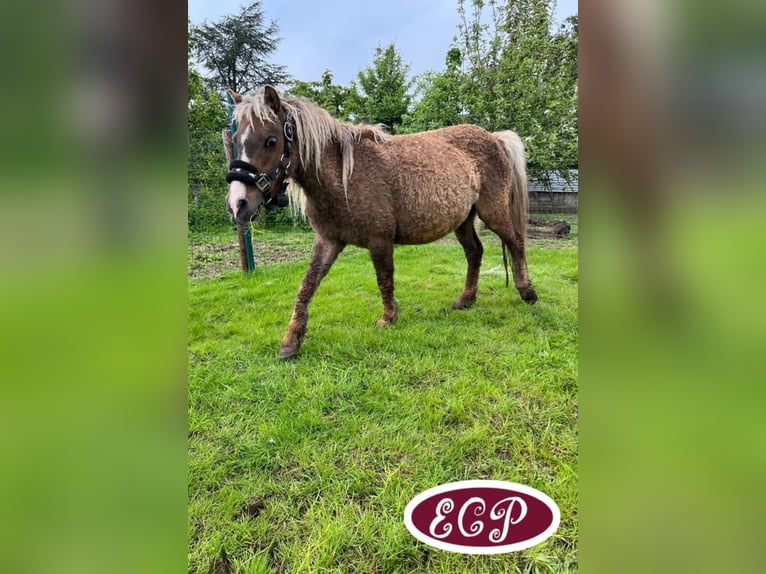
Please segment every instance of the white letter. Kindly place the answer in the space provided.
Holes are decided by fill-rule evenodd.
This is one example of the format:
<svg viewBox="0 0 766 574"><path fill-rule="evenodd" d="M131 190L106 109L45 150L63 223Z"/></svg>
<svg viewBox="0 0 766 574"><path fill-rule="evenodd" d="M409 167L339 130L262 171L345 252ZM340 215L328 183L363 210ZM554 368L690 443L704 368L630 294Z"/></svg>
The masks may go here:
<svg viewBox="0 0 766 574"><path fill-rule="evenodd" d="M483 499L478 497L472 497L465 502L461 508L458 517L458 527L463 536L468 537L474 537L481 533L484 525L482 521L474 521L469 527L470 533L463 528L463 518L469 505L473 503L478 503L479 505L474 511L474 516L479 516L484 513L486 509L486 505Z"/></svg>
<svg viewBox="0 0 766 574"><path fill-rule="evenodd" d="M435 533L435 528L445 519L445 515L452 511L454 508L454 504L453 500L449 498L445 498L437 504L436 511L436 516L429 525L429 532L433 537L441 539L449 535L452 530L452 524L447 524L443 526L444 533L440 535Z"/></svg>
<svg viewBox="0 0 766 574"><path fill-rule="evenodd" d="M527 511L527 506L525 501L519 497L508 497L497 502L492 508L490 514L493 521L505 517L503 524L503 530L495 529L491 531L489 537L490 541L496 543L505 539L510 525L518 524L526 515ZM518 519L512 520L512 511L514 503L518 503L520 509ZM503 502L509 502L508 507L497 509Z"/></svg>

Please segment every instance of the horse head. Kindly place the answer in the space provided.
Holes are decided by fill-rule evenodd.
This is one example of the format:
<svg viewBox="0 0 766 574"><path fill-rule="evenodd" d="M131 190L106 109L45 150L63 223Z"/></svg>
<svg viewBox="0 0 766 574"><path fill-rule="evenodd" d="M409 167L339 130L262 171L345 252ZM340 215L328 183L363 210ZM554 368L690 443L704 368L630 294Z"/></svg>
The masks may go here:
<svg viewBox="0 0 766 574"><path fill-rule="evenodd" d="M236 104L235 113L237 121L237 131L231 136L237 158L232 161L226 178L229 188L226 198L227 207L233 222L245 225L253 218L261 204L273 209L282 205L283 191L291 164L292 147L295 129L293 122L284 111L279 95L273 87L267 85L246 98L232 90L228 90Z"/></svg>

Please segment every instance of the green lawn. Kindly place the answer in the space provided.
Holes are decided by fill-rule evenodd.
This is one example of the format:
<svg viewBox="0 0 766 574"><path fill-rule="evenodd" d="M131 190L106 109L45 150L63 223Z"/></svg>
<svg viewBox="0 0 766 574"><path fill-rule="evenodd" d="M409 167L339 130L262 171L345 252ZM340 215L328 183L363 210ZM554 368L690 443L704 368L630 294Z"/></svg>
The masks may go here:
<svg viewBox="0 0 766 574"><path fill-rule="evenodd" d="M350 248L337 262L313 299L308 333L297 359L286 363L275 359L307 260L260 267L251 276L235 271L216 278L190 281L189 352L189 571L197 573L230 572L257 573L436 573L573 572L577 570L577 250L571 240L558 247L532 246L528 254L529 271L541 300L532 308L522 302L514 288L506 289L499 245L489 240L486 247L478 301L469 311L452 311L449 305L462 288L466 263L459 246L448 244L397 248L395 259L399 321L382 331L373 327L382 309L368 252ZM466 556L435 550L415 540L403 526L403 508L416 493L445 482L484 478L525 483L550 495L562 510L559 530L541 545L518 553L492 556Z"/></svg>

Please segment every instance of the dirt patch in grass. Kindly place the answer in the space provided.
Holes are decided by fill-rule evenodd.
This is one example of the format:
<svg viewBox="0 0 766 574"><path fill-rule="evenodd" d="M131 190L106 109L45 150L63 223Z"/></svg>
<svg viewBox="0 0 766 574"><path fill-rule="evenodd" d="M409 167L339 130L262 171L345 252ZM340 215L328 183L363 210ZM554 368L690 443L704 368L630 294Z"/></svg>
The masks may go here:
<svg viewBox="0 0 766 574"><path fill-rule="evenodd" d="M529 219L528 224L527 237L534 239L546 238L555 239L564 239L568 237L571 230L571 226L566 220L561 220Z"/></svg>
<svg viewBox="0 0 766 574"><path fill-rule="evenodd" d="M231 562L228 557L226 552L224 548L222 548L220 553L216 560L213 572L216 574L233 574L235 570Z"/></svg>
<svg viewBox="0 0 766 574"><path fill-rule="evenodd" d="M190 239L188 246L188 277L192 279L198 279L218 276L224 273L241 269L240 254L236 234L232 233L230 239L203 237ZM257 266L267 266L294 261L310 256L313 239L313 234L302 233L286 234L274 234L267 239L252 239L253 256Z"/></svg>
<svg viewBox="0 0 766 574"><path fill-rule="evenodd" d="M266 505L264 500L250 500L248 504L241 509L240 515L244 517L248 517L252 519L257 518L264 509Z"/></svg>

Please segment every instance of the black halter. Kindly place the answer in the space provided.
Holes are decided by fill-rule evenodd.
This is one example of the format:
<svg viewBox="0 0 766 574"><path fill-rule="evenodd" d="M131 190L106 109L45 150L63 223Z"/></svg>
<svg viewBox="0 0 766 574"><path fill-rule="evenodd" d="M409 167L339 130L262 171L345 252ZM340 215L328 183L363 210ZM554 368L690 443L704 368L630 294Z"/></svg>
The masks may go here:
<svg viewBox="0 0 766 574"><path fill-rule="evenodd" d="M288 117L283 125L284 141L283 153L277 166L268 172L260 172L257 167L250 163L237 159L231 161L229 165L229 171L226 177L226 182L239 181L247 185L255 186L263 195L265 208L275 210L281 207L285 207L290 203L286 194L287 180L283 180L281 188L278 193L276 198L272 198L269 192L274 182L282 172L287 170L290 166L291 147L294 134L294 127L292 119Z"/></svg>

